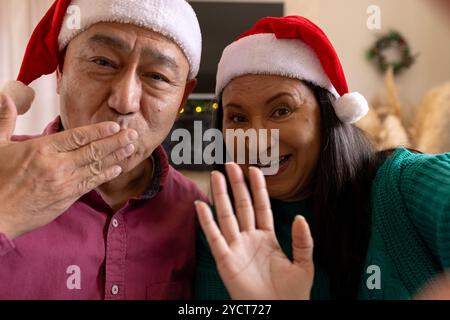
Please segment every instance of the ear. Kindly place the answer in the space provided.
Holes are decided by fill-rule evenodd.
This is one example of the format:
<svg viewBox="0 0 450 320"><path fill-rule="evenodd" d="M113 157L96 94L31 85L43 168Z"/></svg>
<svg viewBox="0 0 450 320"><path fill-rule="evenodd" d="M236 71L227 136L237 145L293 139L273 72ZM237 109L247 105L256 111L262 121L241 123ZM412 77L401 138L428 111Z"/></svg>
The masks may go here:
<svg viewBox="0 0 450 320"><path fill-rule="evenodd" d="M56 90L58 95L60 95L60 93L62 82L62 72L60 68L60 67L59 65L56 71L57 83L57 88Z"/></svg>
<svg viewBox="0 0 450 320"><path fill-rule="evenodd" d="M190 80L186 83L185 90L182 101L179 108L179 113L183 109L186 104L190 94L193 92L197 84L197 79L193 79L191 80Z"/></svg>

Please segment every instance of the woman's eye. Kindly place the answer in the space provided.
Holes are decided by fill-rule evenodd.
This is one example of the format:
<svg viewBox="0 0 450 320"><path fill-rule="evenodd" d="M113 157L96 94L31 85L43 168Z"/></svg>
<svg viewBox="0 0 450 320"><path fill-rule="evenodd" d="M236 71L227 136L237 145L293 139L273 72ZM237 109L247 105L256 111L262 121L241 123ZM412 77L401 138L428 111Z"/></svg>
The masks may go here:
<svg viewBox="0 0 450 320"><path fill-rule="evenodd" d="M231 117L231 121L234 123L241 123L246 121L246 118L244 116L240 115L234 115L232 116Z"/></svg>
<svg viewBox="0 0 450 320"><path fill-rule="evenodd" d="M289 115L291 112L289 108L285 107L282 107L277 109L273 112L273 116L278 117L283 117Z"/></svg>

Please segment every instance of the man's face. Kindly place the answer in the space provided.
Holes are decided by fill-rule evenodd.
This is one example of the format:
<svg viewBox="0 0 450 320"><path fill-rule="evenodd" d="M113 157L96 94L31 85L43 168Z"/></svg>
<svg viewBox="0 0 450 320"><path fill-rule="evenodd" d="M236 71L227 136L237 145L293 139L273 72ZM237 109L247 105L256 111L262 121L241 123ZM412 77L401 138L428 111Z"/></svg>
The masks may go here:
<svg viewBox="0 0 450 320"><path fill-rule="evenodd" d="M63 71L58 74L58 90L61 102L61 117L65 130L106 121L116 121L121 127L137 130L140 140L135 144L136 153L122 165L125 172L129 171L150 156L157 146L162 143L172 128L180 109L195 86L195 80L188 81L189 64L181 49L173 42L159 34L133 25L112 23L98 23L82 33L70 42L66 52Z"/></svg>

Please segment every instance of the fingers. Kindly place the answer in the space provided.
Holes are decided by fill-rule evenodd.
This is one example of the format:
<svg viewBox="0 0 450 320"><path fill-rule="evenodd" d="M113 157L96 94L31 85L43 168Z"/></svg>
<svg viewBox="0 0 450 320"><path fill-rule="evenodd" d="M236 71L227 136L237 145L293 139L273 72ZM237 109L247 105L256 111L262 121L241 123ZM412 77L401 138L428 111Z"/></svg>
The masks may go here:
<svg viewBox="0 0 450 320"><path fill-rule="evenodd" d="M80 181L77 186L75 194L73 196L74 199L77 199L87 193L101 185L113 180L119 176L122 172L122 168L119 166L114 166L103 171L96 175L91 175L90 177Z"/></svg>
<svg viewBox="0 0 450 320"><path fill-rule="evenodd" d="M268 191L267 191L265 178L261 170L254 167L249 167L249 177L253 198L254 204L254 208L256 219L256 228L269 231L274 231L274 227L273 216L271 209Z"/></svg>
<svg viewBox="0 0 450 320"><path fill-rule="evenodd" d="M47 143L53 152L66 152L73 151L88 145L92 142L117 134L120 130L120 126L114 122L104 122L93 125L87 126L65 131L57 134L46 137Z"/></svg>
<svg viewBox="0 0 450 320"><path fill-rule="evenodd" d="M15 129L16 122L17 116L17 111L15 106L11 98L4 94L0 93L0 142L6 142L10 141L10 139Z"/></svg>
<svg viewBox="0 0 450 320"><path fill-rule="evenodd" d="M134 144L138 138L136 131L132 130L126 130L128 131L123 131L111 137L96 141L75 151L72 151L66 155L72 159L75 168L81 167L87 165L101 165L105 168L105 164L102 165L102 160L106 157L110 155L119 159L121 153L123 153L123 148L135 149ZM117 160L115 164L120 163Z"/></svg>
<svg viewBox="0 0 450 320"><path fill-rule="evenodd" d="M228 243L230 243L239 236L239 226L235 216L233 210L228 194L226 182L225 177L220 172L214 171L211 175L211 184L213 196L214 204L216 209L218 221L223 235Z"/></svg>
<svg viewBox="0 0 450 320"><path fill-rule="evenodd" d="M225 165L228 176L234 197L235 208L238 219L239 226L241 231L255 230L255 220L252 201L247 186L245 182L243 173L240 167L235 163L229 163Z"/></svg>
<svg viewBox="0 0 450 320"><path fill-rule="evenodd" d="M313 264L313 241L308 224L305 219L305 218L301 216L297 216L294 221L292 228L293 255L294 263L299 264L305 267L311 267Z"/></svg>
<svg viewBox="0 0 450 320"><path fill-rule="evenodd" d="M121 167L117 164L125 160L135 153L135 147L132 145L128 145L127 147L123 148L116 152L112 153L103 159L102 160L90 163L82 167L76 168L72 168L72 175L64 180L70 185L67 190L75 190L67 197L71 199L74 198L78 198L103 184L111 181L119 176L123 171Z"/></svg>
<svg viewBox="0 0 450 320"><path fill-rule="evenodd" d="M74 168L74 172L76 175L76 179L82 181L80 180L88 179L93 176L99 175L104 171L111 168L115 165L117 165L128 158L135 153L135 148L132 144L115 152L114 152L107 156L103 159L98 161L92 162L80 168Z"/></svg>
<svg viewBox="0 0 450 320"><path fill-rule="evenodd" d="M219 261L228 253L229 247L214 219L211 211L208 205L201 201L196 201L195 205L201 227L204 232L209 245L211 249L213 255L216 261Z"/></svg>

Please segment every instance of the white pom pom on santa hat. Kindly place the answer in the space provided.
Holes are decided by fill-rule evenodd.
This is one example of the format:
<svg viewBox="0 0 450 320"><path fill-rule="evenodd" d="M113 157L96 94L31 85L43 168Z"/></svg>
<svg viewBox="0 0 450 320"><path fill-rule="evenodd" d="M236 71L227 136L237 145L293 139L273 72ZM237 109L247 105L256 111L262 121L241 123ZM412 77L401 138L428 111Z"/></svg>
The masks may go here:
<svg viewBox="0 0 450 320"><path fill-rule="evenodd" d="M360 93L356 92L351 92L353 93L348 93L336 99L333 103L334 108L336 114L341 121L345 123L354 123L361 119L368 113L369 109L368 103L364 97Z"/></svg>
<svg viewBox="0 0 450 320"><path fill-rule="evenodd" d="M368 113L368 104L365 98L357 92L349 93L344 72L337 54L328 38L320 28L306 18L295 16L289 16L280 18L270 17L261 19L248 31L241 35L239 39L228 46L224 51L218 67L216 86L216 95L219 96L230 81L237 77L250 74L277 75L307 81L326 89L337 99L333 103L337 117L344 123L353 123L359 120Z"/></svg>

